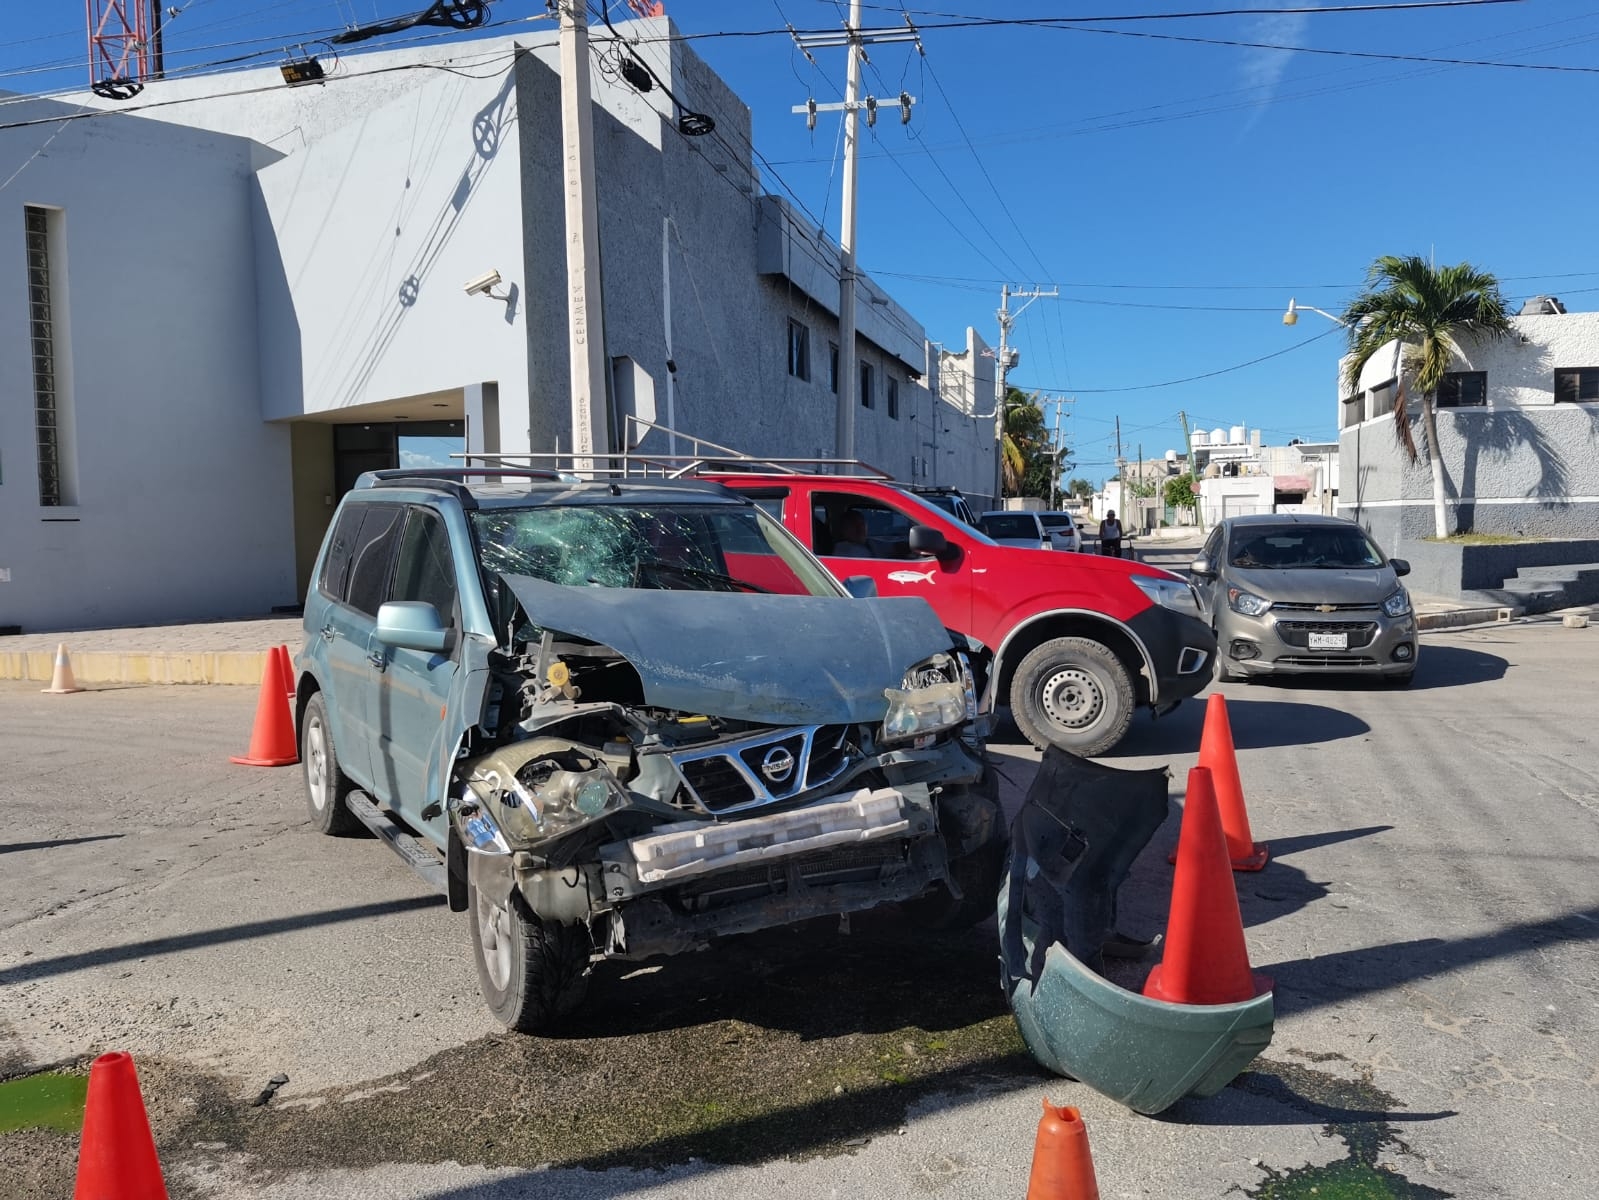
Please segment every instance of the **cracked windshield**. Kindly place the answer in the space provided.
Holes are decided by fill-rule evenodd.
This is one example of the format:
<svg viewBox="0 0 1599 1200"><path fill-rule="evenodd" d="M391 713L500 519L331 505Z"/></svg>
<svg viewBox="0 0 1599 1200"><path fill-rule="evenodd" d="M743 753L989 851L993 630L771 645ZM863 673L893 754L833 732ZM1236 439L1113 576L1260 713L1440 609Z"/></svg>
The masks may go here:
<svg viewBox="0 0 1599 1200"><path fill-rule="evenodd" d="M743 509L609 505L578 505L480 511L472 516L487 571L526 575L563 586L792 594L838 597L839 587L779 526L758 509Z"/></svg>

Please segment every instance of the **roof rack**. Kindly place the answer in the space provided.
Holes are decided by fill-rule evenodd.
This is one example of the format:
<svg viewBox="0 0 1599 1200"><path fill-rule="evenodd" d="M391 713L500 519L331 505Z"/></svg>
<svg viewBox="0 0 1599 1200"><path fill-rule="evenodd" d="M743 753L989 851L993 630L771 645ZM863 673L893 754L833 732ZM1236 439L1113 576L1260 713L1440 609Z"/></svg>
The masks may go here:
<svg viewBox="0 0 1599 1200"><path fill-rule="evenodd" d="M356 488L430 487L449 493L466 508L475 509L478 504L463 480L481 476L490 482L504 476L543 481L558 480L560 475L552 471L512 468L491 468L467 466L387 469L363 473L356 482Z"/></svg>
<svg viewBox="0 0 1599 1200"><path fill-rule="evenodd" d="M560 474L590 478L632 478L687 479L710 473L834 474L892 482L894 475L862 460L821 457L758 457L630 415L627 419L624 442L629 448L618 453L580 454L569 452L467 452L450 457L489 465L508 461L547 464L547 469ZM667 452L641 451L642 444L654 432L667 442ZM678 453L677 441L688 443L690 453ZM472 468L478 474L487 468Z"/></svg>

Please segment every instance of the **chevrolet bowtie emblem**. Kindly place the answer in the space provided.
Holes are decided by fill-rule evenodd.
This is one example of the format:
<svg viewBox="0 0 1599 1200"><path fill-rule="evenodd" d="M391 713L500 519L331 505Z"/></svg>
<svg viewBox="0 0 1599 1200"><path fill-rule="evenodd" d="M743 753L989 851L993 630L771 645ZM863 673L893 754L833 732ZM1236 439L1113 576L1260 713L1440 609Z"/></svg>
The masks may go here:
<svg viewBox="0 0 1599 1200"><path fill-rule="evenodd" d="M1329 604L1321 604L1316 607L1316 611L1323 613L1330 613L1336 610L1336 606Z"/></svg>

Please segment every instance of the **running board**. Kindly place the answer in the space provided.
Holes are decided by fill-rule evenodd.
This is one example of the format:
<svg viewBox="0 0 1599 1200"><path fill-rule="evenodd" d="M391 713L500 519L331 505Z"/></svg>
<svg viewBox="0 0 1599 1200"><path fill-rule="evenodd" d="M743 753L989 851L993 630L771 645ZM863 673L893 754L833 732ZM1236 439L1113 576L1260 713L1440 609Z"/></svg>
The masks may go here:
<svg viewBox="0 0 1599 1200"><path fill-rule="evenodd" d="M385 843L420 877L434 890L443 893L447 893L447 877L445 865L432 845L406 831L394 822L363 792L353 790L344 797L347 808L364 826Z"/></svg>

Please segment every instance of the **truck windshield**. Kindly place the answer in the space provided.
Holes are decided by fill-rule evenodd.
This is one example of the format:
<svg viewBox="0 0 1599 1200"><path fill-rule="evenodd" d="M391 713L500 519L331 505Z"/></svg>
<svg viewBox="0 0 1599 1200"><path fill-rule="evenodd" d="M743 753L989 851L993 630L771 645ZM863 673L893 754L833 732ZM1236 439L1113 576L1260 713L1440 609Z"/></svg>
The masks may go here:
<svg viewBox="0 0 1599 1200"><path fill-rule="evenodd" d="M728 505L638 505L589 504L484 509L471 513L483 567L490 572L525 575L565 586L775 593L837 597L846 594L826 571L791 535L757 508Z"/></svg>

